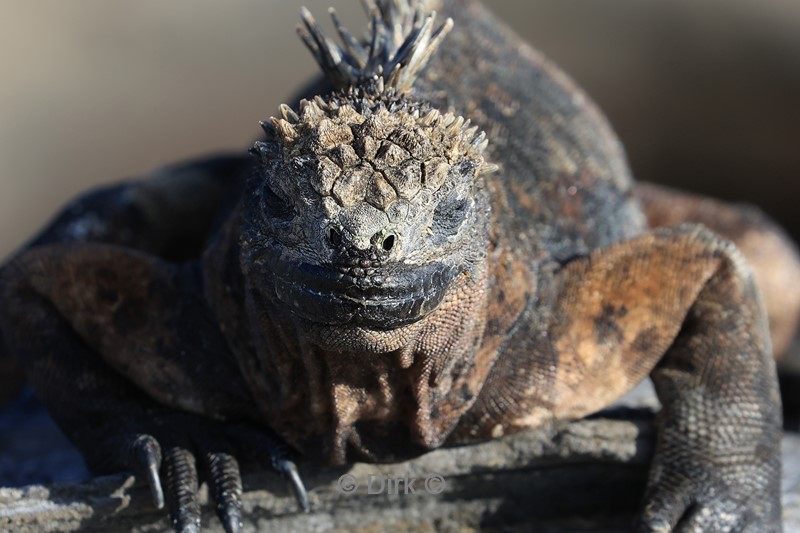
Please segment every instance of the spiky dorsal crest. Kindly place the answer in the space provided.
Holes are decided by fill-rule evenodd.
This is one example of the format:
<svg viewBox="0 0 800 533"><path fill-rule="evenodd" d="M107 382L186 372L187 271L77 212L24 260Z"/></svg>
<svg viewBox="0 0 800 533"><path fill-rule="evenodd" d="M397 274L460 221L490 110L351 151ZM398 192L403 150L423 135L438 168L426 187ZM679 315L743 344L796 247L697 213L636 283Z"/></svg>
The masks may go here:
<svg viewBox="0 0 800 533"><path fill-rule="evenodd" d="M370 19L368 41L364 44L345 29L334 10L330 9L331 17L342 42L341 46L325 35L309 11L303 7L301 14L304 26L298 27L298 33L328 78L337 88L358 87L368 87L379 94L389 88L401 93L410 91L417 77L453 25L452 19L448 19L434 30L435 12L426 17L423 10L423 0L361 0Z"/></svg>

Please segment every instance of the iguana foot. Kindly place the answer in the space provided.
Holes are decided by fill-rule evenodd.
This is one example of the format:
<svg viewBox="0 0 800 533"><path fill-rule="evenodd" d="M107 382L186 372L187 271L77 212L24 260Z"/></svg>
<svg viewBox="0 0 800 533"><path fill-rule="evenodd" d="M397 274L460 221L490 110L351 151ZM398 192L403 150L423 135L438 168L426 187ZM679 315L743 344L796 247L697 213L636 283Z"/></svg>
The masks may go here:
<svg viewBox="0 0 800 533"><path fill-rule="evenodd" d="M679 458L664 455L655 457L654 476L657 480L648 493L647 501L636 530L640 533L681 532L747 532L774 533L782 531L780 505L776 505L775 487L772 481L778 477L779 461L773 460L760 466L743 464L734 457L727 458L724 465L705 459L687 463ZM766 476L763 472L771 472L773 476Z"/></svg>
<svg viewBox="0 0 800 533"><path fill-rule="evenodd" d="M241 530L241 504L242 484L237 457L262 463L266 460L286 479L300 506L305 511L309 510L308 495L287 447L280 439L267 430L244 425L228 425L190 414L165 412L151 415L144 424L132 423L122 431L117 431L111 440L98 446L97 453L109 457L119 456L119 450L126 450L121 456L122 466L147 479L155 507L162 508L166 501L174 531L182 533L199 532L201 513L198 498L199 481L206 481L218 516L226 533L235 533Z"/></svg>
<svg viewBox="0 0 800 533"><path fill-rule="evenodd" d="M200 511L197 493L199 481L207 481L219 517L228 533L240 530L242 485L237 459L246 456L256 462L267 460L288 479L303 510L308 508L308 497L284 443L266 427L253 427L239 423L223 423L245 413L252 402L229 356L226 343L214 325L188 273L152 257L113 246L85 243L72 246L53 244L26 251L0 271L0 293L10 305L0 309L0 329L5 342L25 368L37 393L57 423L80 449L93 473L109 473L127 469L148 480L156 507L168 506L174 528L181 532L199 531ZM191 323L191 327L167 326Z"/></svg>

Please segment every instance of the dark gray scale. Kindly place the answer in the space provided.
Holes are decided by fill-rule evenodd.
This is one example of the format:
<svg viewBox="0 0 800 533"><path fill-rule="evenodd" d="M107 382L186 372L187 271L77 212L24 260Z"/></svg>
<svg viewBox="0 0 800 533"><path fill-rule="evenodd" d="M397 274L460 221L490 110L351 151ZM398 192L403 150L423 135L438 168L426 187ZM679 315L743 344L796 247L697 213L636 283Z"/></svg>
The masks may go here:
<svg viewBox="0 0 800 533"><path fill-rule="evenodd" d="M441 17L453 17L455 29L447 37L447 44L439 49L414 85L413 96L430 102L444 112L450 110L464 115L480 126L488 135L487 161L503 163L501 169L487 179L495 190L494 211L497 230L505 233L515 246L527 250L532 258L549 256L561 260L628 238L643 231L645 223L638 204L632 196L632 181L622 148L602 115L585 95L566 75L519 39L476 2L468 0L448 0L432 4Z"/></svg>
<svg viewBox="0 0 800 533"><path fill-rule="evenodd" d="M64 208L26 247L30 248L56 243L90 242L118 245L155 255L172 261L184 261L199 257L212 236L229 215L238 200L246 177L252 165L251 159L245 155L234 154L200 159L159 169L142 180L125 182L96 189L77 198Z"/></svg>

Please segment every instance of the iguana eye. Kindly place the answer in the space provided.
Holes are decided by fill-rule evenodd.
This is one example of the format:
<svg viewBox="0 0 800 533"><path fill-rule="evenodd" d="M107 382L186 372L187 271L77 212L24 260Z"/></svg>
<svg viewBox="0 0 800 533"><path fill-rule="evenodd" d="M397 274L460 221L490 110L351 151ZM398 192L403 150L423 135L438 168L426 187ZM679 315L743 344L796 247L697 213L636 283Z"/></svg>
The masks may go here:
<svg viewBox="0 0 800 533"><path fill-rule="evenodd" d="M275 193L269 185L265 184L263 190L263 204L266 211L266 215L272 218L287 219L292 218L294 214L294 210L291 204L283 199Z"/></svg>
<svg viewBox="0 0 800 533"><path fill-rule="evenodd" d="M465 219L467 215L469 204L468 198L447 198L440 202L435 209L433 215L432 229L436 233L442 235L450 235L455 234Z"/></svg>

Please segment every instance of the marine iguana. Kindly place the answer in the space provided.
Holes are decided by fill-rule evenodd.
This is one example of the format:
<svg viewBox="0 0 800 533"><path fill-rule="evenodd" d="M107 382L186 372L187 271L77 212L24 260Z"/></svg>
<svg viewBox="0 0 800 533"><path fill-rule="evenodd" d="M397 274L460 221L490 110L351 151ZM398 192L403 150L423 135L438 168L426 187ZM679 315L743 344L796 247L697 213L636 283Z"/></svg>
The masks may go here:
<svg viewBox="0 0 800 533"><path fill-rule="evenodd" d="M362 43L335 21L342 45L325 37L310 14L304 11L304 38L330 84L264 123L265 139L255 144L252 157L219 158L170 167L155 176L80 197L1 270L3 349L18 358L45 405L97 472L131 469L148 477L156 506L167 501L176 531L199 530L198 474L208 480L225 531L239 530L241 485L237 458L254 451L272 458L274 466L291 480L302 506L309 505L289 449L311 462L396 461L447 444L466 443L585 416L602 408L650 375L662 401L657 449L638 530L780 531L780 408L767 317L749 267L733 242L758 234L778 243L774 259L787 270L797 269L796 251L766 218L725 206L695 209L690 198L632 182L619 141L584 92L472 0L387 0L368 3L371 35ZM787 342L799 307L797 294L764 292L790 309L771 323L776 345ZM713 213L729 213L728 225L720 226Z"/></svg>

